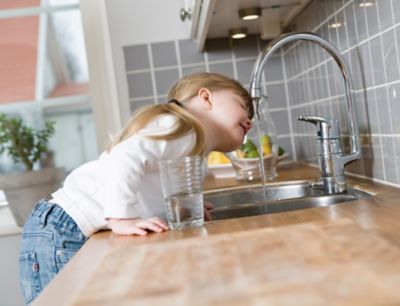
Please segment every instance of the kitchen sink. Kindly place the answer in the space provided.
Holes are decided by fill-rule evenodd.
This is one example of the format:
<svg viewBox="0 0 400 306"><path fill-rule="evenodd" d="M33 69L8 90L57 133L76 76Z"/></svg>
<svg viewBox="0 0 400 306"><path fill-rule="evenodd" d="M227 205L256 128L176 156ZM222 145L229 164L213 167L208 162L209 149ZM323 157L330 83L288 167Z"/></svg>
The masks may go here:
<svg viewBox="0 0 400 306"><path fill-rule="evenodd" d="M211 212L211 217L215 220L234 218L290 211L316 207L321 207L360 199L373 196L372 194L352 187L348 187L345 193L330 195L323 194L322 190L312 186L311 182L307 181L296 181L274 184L270 184L266 186L267 206L264 203L263 189L261 185L238 187L227 189L206 192L204 195L204 200L212 203L214 208Z"/></svg>

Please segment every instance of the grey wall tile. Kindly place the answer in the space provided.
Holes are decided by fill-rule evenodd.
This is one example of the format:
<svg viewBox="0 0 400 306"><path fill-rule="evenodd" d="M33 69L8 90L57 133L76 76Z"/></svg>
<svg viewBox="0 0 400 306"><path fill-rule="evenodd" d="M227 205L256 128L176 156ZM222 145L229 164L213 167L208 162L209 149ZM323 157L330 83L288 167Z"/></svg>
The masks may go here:
<svg viewBox="0 0 400 306"><path fill-rule="evenodd" d="M396 167L397 173L397 184L400 184L400 137L396 137L395 139L394 137L394 149L395 153L394 158L396 163L397 169Z"/></svg>
<svg viewBox="0 0 400 306"><path fill-rule="evenodd" d="M366 96L367 100L366 100L368 124L370 129L371 134L379 134L380 130L379 121L378 111L376 101L375 89L370 89L366 91Z"/></svg>
<svg viewBox="0 0 400 306"><path fill-rule="evenodd" d="M367 98L366 102L366 106L368 122L369 127L372 134L379 134L379 129L380 131L379 124L379 120L378 111L376 103L376 99L375 90L373 89L369 89L366 94L366 98Z"/></svg>
<svg viewBox="0 0 400 306"><path fill-rule="evenodd" d="M200 52L197 50L197 46L195 42L191 40L180 40L179 43L179 51L181 59L181 64L189 64L202 63L205 61L204 58L204 54Z"/></svg>
<svg viewBox="0 0 400 306"><path fill-rule="evenodd" d="M152 96L153 94L151 76L150 72L141 72L143 73L139 73L129 74L127 77L128 88L129 92L129 97L131 98L142 97Z"/></svg>
<svg viewBox="0 0 400 306"><path fill-rule="evenodd" d="M281 111L271 111L270 113L273 121L276 127L276 131L278 135L287 134L291 133L290 132L288 118L288 112L285 110Z"/></svg>
<svg viewBox="0 0 400 306"><path fill-rule="evenodd" d="M258 37L254 35L250 35L246 37L247 38L236 40L232 40L233 50L236 59L237 58L251 57L255 57L258 55L257 42Z"/></svg>
<svg viewBox="0 0 400 306"><path fill-rule="evenodd" d="M318 100L320 97L319 85L318 82L319 82L318 77L318 73L317 69L313 69L308 72L309 79L309 87L311 91L311 97L312 101Z"/></svg>
<svg viewBox="0 0 400 306"><path fill-rule="evenodd" d="M359 42L365 40L368 36L368 34L366 22L366 14L365 9L364 7L360 7L360 4L363 3L363 0L355 0L353 4L355 15L356 25Z"/></svg>
<svg viewBox="0 0 400 306"><path fill-rule="evenodd" d="M399 69L400 67L400 25L395 28L395 41L396 45L397 57L399 65Z"/></svg>
<svg viewBox="0 0 400 306"><path fill-rule="evenodd" d="M139 100L131 101L130 104L130 108L131 112L133 112L139 109L140 107L145 106L151 105L155 104L155 101L151 99L142 99L144 100Z"/></svg>
<svg viewBox="0 0 400 306"><path fill-rule="evenodd" d="M349 46L346 29L347 31L347 26L346 22L345 15L344 11L342 11L337 15L336 20L336 22L340 25L337 30L338 30L338 47L340 51L346 50Z"/></svg>
<svg viewBox="0 0 400 306"><path fill-rule="evenodd" d="M281 81L283 81L283 66L281 57L280 53L275 54L277 55L273 55L267 64L264 68L264 73L266 82Z"/></svg>
<svg viewBox="0 0 400 306"><path fill-rule="evenodd" d="M327 64L327 69L328 79L329 83L328 84L330 92L331 95L334 96L342 94L344 91L344 87L343 78L341 74L340 70L336 62L330 61Z"/></svg>
<svg viewBox="0 0 400 306"><path fill-rule="evenodd" d="M147 46L148 45L134 45L132 46L127 46L123 47L124 56L125 60L125 67L127 71L144 69L148 69L150 68L148 51Z"/></svg>
<svg viewBox="0 0 400 306"><path fill-rule="evenodd" d="M236 61L236 66L238 77L238 81L243 84L249 84L250 82L251 73L254 65L255 60L249 59L250 60L246 60Z"/></svg>
<svg viewBox="0 0 400 306"><path fill-rule="evenodd" d="M268 84L266 87L266 93L268 97L268 100L270 109L279 108L283 108L287 107L286 97L285 92L285 88L284 84L280 83L282 84Z"/></svg>
<svg viewBox="0 0 400 306"><path fill-rule="evenodd" d="M357 117L359 128L359 132L362 134L370 134L370 127L369 122L368 107L366 93L364 92L358 92L358 93L354 95L355 103L355 113Z"/></svg>
<svg viewBox="0 0 400 306"><path fill-rule="evenodd" d="M368 32L369 36L372 36L379 32L378 13L378 3L380 0L369 0L367 1L373 5L365 7L367 25L368 27Z"/></svg>
<svg viewBox="0 0 400 306"><path fill-rule="evenodd" d="M179 73L177 68L175 69L171 69L165 70L155 71L155 79L156 83L157 95L163 95L167 94L168 91L171 86L176 82L179 77Z"/></svg>
<svg viewBox="0 0 400 306"><path fill-rule="evenodd" d="M396 172L397 167L395 155L394 139L391 137L381 137L381 141L383 156L383 160L385 172L385 180L393 183L397 183L398 180L397 175L397 170Z"/></svg>
<svg viewBox="0 0 400 306"><path fill-rule="evenodd" d="M164 42L151 44L151 49L153 60L153 64L155 68L159 67L172 66L176 66L177 64L176 49L174 40L169 42Z"/></svg>
<svg viewBox="0 0 400 306"><path fill-rule="evenodd" d="M328 22L328 36L326 37L328 41L330 41L335 47L339 49L339 45L338 32L336 27L337 23L336 17L334 15Z"/></svg>
<svg viewBox="0 0 400 306"><path fill-rule="evenodd" d="M356 28L356 22L354 16L354 7L353 5L349 5L345 8L344 12L345 16L345 26L347 30L349 43L349 47L355 45L358 41L357 33Z"/></svg>
<svg viewBox="0 0 400 306"><path fill-rule="evenodd" d="M359 47L361 62L361 68L362 74L365 79L365 87L369 87L373 86L373 73L371 59L369 42L368 41L359 46Z"/></svg>
<svg viewBox="0 0 400 306"><path fill-rule="evenodd" d="M381 36L378 36L370 40L370 44L371 58L374 81L374 85L379 85L385 82L386 82L386 74L384 68L383 56L381 44L382 44L381 40Z"/></svg>
<svg viewBox="0 0 400 306"><path fill-rule="evenodd" d="M231 43L229 39L227 38L218 38L214 39L211 39L207 40L205 45L205 49L208 55L208 58L209 62L225 60L232 60L232 52Z"/></svg>
<svg viewBox="0 0 400 306"><path fill-rule="evenodd" d="M201 64L201 65L190 66L182 67L182 74L183 76L188 75L194 73L204 72L206 71L206 67L205 64Z"/></svg>
<svg viewBox="0 0 400 306"><path fill-rule="evenodd" d="M400 112L400 84L396 84L392 85L388 85L389 107L391 115L392 127L392 132L396 134L400 134L400 118L399 120ZM400 168L400 163L399 166Z"/></svg>
<svg viewBox="0 0 400 306"><path fill-rule="evenodd" d="M396 24L400 23L400 14L397 12L400 12L400 2L397 0L392 0L393 12L394 12L395 22Z"/></svg>
<svg viewBox="0 0 400 306"><path fill-rule="evenodd" d="M350 70L353 80L354 89L357 90L365 88L365 79L364 74L363 63L361 59L361 53L359 47L356 47L349 51L350 57L350 61L349 66L350 64Z"/></svg>
<svg viewBox="0 0 400 306"><path fill-rule="evenodd" d="M228 62L226 63L217 63L209 64L209 68L210 72L220 73L221 74L234 78L234 69L233 64L232 62Z"/></svg>
<svg viewBox="0 0 400 306"><path fill-rule="evenodd" d="M328 95L328 89L327 76L326 65L320 65L320 66L316 68L316 72L315 74L317 85L317 89L316 87L317 93L317 99L321 99L327 97Z"/></svg>
<svg viewBox="0 0 400 306"><path fill-rule="evenodd" d="M383 180L385 179L384 174L384 169L382 153L381 148L382 145L379 137L372 137L372 145L373 163L372 167L373 171L373 177L377 178L378 179Z"/></svg>
<svg viewBox="0 0 400 306"><path fill-rule="evenodd" d="M388 96L386 87L381 87L376 89L376 100L377 106L380 125L380 133L383 134L391 134L392 132L392 127L390 115Z"/></svg>
<svg viewBox="0 0 400 306"><path fill-rule="evenodd" d="M398 117L400 113L400 32L400 14L391 14L400 10L400 0L373 0L374 6L366 8L358 6L367 0L315 0L296 18L291 26L299 30L312 30L328 39L339 48L349 65L355 86L356 112L360 127L363 155L362 159L346 167L347 171L393 182L400 183L400 121ZM265 68L263 87L270 98L269 103L279 134L293 134L297 159L316 163L316 139L314 126L295 120L298 114L310 115L333 116L339 118L342 131L347 130L347 114L343 94L343 82L336 66L325 62L328 58L327 53L315 45L307 43L303 43L285 53L284 58L288 80L285 84L279 56L275 55ZM259 36L250 36L244 40L214 39L206 42L206 47L209 70L233 77L236 70L238 79L243 85L248 86L252 69L259 50L264 48L268 42L258 40ZM131 103L132 110L139 105L153 102L139 97L157 96L157 102L164 103L166 92L179 76L178 68L170 70L155 69L157 93L153 93L150 73L131 73L127 75L130 98L135 98ZM197 51L195 43L189 40L178 41L182 75L206 70L205 56ZM146 45L124 47L126 70L150 69ZM169 46L174 46L174 42L169 42L152 44L153 60L156 67L177 66L178 62ZM289 129L285 87L288 91L293 130ZM291 137L286 136L279 138L287 151L291 152ZM327 27L331 22L340 22L344 25L336 29ZM398 26L387 31L394 23ZM278 107L286 110L276 111ZM344 136L340 139L349 139Z"/></svg>
<svg viewBox="0 0 400 306"><path fill-rule="evenodd" d="M351 172L393 182L399 183L400 167L400 131L400 121L398 117L400 113L400 53L400 25L387 31L387 29L400 21L400 14L395 13L400 10L400 0L377 0L369 1L374 5L367 7L359 7L367 0L349 0L341 1L327 0L325 1L313 1L293 24L299 29L305 29L315 24L315 20L305 18L311 11L316 12L317 8L324 12L319 18L320 26L312 29L335 44L342 50L349 50L343 55L348 62L355 85L356 111L362 136L363 159L349 165L346 169ZM291 78L288 82L289 103L292 119L301 114L334 116L340 119L342 132L347 130L347 114L343 94L343 81L335 69L336 65L331 63L320 65L328 56L317 49L298 46L285 55L286 75ZM315 139L315 128L293 121L293 129L297 158L308 161L313 159L312 139ZM344 26L335 31L328 25L334 22L344 22ZM322 96L322 87L324 83L329 85L327 94ZM322 100L330 95L335 97L328 100ZM326 67L325 79L323 67ZM319 68L309 69L315 65ZM312 135L308 138L304 133ZM389 157L395 155L394 159Z"/></svg>
<svg viewBox="0 0 400 306"><path fill-rule="evenodd" d="M383 55L386 72L387 81L392 82L400 79L400 69L398 57L397 58L394 30L390 30L382 35L382 41L384 53Z"/></svg>
<svg viewBox="0 0 400 306"><path fill-rule="evenodd" d="M390 27L394 24L392 4L391 5L392 0L380 0L376 2L378 8L378 12L380 21L380 30L382 31ZM398 2L398 0L394 1Z"/></svg>

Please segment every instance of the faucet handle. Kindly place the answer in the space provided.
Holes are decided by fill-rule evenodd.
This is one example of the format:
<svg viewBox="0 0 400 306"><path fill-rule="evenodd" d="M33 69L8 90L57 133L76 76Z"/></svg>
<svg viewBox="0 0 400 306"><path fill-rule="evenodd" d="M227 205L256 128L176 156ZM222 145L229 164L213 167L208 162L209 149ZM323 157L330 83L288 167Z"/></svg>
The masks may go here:
<svg viewBox="0 0 400 306"><path fill-rule="evenodd" d="M317 134L319 139L338 139L340 136L340 129L338 120L336 118L332 118L313 116L303 116L301 115L296 118L300 121L303 121L313 123L317 128Z"/></svg>

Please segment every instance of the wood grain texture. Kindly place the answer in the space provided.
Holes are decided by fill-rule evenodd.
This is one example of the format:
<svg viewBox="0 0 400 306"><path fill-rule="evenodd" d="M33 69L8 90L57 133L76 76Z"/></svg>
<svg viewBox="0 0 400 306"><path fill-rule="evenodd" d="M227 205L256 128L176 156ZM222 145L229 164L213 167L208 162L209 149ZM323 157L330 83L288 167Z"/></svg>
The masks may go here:
<svg viewBox="0 0 400 306"><path fill-rule="evenodd" d="M60 306L71 305L73 300L77 297L95 273L104 268L102 263L110 253L129 248L143 247L145 249L154 244L162 244L166 245L183 240L192 239L206 240L214 236L224 234L228 236L232 234L251 232L258 229L270 230L285 226L311 222L335 221L343 218L351 220L360 227L388 241L400 248L400 189L357 178L349 178L348 182L352 185L377 194L373 197L330 206L258 216L207 222L204 227L179 231L170 231L158 234L151 234L145 237L117 236L108 231L100 232L92 236L84 246L52 281L33 304L37 306L56 305ZM277 180L282 181L305 179L316 179L319 175L318 168L311 167L301 164L294 163L287 165L279 165L279 176ZM205 189L210 189L243 185L232 179L207 179L205 183ZM309 294L318 294L318 285L309 290ZM378 287L384 280L382 276L375 279ZM365 245L364 253L369 253L373 247ZM372 293L365 291L365 297L371 297ZM241 303L235 304L235 298L233 298L232 305L237 305ZM209 271L212 267L206 267L203 269ZM281 293L285 294L285 289L281 288ZM109 275L111 282L114 275ZM302 241L293 241L297 244ZM182 265L186 264L184 259ZM292 266L288 265L288 270ZM329 305L334 304L329 301Z"/></svg>
<svg viewBox="0 0 400 306"><path fill-rule="evenodd" d="M397 287L400 282L400 249L378 236L363 229L347 218L338 220L308 223L272 228L265 228L231 234L223 234L205 238L194 238L164 243L158 243L141 246L128 246L109 253L72 304L76 306L105 305L195 305L322 305L329 301L331 305L361 305L394 304L400 303L400 292Z"/></svg>

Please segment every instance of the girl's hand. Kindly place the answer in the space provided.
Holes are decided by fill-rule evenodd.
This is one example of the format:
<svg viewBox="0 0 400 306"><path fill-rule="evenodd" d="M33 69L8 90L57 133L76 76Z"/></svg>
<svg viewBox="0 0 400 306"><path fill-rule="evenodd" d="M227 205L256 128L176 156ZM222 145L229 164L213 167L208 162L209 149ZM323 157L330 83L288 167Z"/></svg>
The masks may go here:
<svg viewBox="0 0 400 306"><path fill-rule="evenodd" d="M138 218L130 219L115 219L111 218L107 220L112 232L118 235L136 235L143 236L147 235L148 231L156 232L160 232L168 230L168 226L165 221L157 217L151 217L153 218L145 219Z"/></svg>
<svg viewBox="0 0 400 306"><path fill-rule="evenodd" d="M212 203L205 201L204 204L204 215L205 221L211 221L212 219L211 215L209 211L213 209L214 207Z"/></svg>

